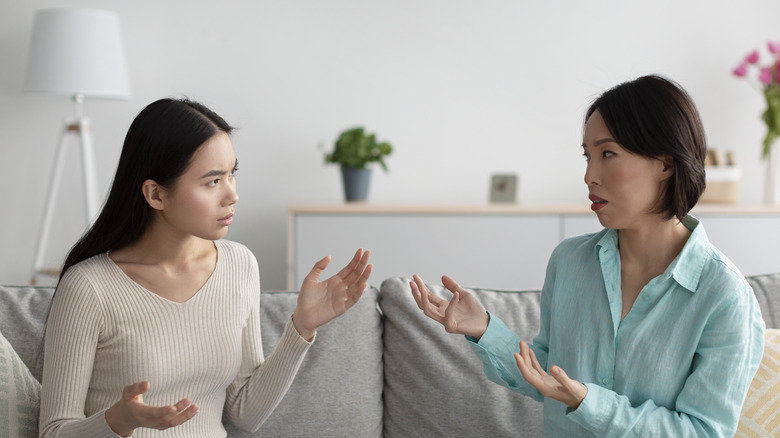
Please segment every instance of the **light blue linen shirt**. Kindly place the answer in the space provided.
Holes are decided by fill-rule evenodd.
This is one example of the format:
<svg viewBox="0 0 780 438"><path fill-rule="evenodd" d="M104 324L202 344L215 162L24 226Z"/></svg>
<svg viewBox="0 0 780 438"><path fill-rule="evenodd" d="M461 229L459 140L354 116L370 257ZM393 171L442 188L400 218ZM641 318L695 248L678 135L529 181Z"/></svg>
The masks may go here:
<svg viewBox="0 0 780 438"><path fill-rule="evenodd" d="M479 340L469 339L473 349L483 362L486 374L493 381L544 402L544 430L548 437L640 437L734 436L742 403L762 357L764 324L752 290L737 268L709 242L703 226L690 215L683 222L692 232L684 248L663 274L651 280L642 290L631 310L621 322L622 307L618 232L612 229L564 240L554 251L549 262L541 300L541 327L532 347L542 367L560 366L570 377L586 384L588 392L578 409L572 410L552 399L546 399L522 378L513 356L519 349L519 339L498 317L491 315L488 329Z"/></svg>

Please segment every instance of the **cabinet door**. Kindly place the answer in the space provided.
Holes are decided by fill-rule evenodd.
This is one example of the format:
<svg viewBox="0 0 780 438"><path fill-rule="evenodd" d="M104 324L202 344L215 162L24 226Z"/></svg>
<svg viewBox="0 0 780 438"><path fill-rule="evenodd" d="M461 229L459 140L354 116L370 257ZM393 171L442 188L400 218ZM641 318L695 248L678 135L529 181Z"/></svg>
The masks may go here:
<svg viewBox="0 0 780 438"><path fill-rule="evenodd" d="M590 233L602 231L603 227L599 222L598 218L594 212L590 214L576 214L566 215L562 217L561 240L568 238Z"/></svg>
<svg viewBox="0 0 780 438"><path fill-rule="evenodd" d="M716 247L739 268L743 275L748 276L780 272L780 215L736 215L732 216L707 214L695 215L704 226L710 241Z"/></svg>
<svg viewBox="0 0 780 438"><path fill-rule="evenodd" d="M770 214L753 215L741 214L730 215L719 213L694 213L704 226L711 243L722 252L739 268L742 274L746 276L780 272L780 215ZM563 217L562 238L572 237L581 234L598 231L602 229L595 215L567 215Z"/></svg>
<svg viewBox="0 0 780 438"><path fill-rule="evenodd" d="M337 272L360 246L371 250L374 267L370 283L378 287L384 279L397 276L408 277L416 273L429 282L439 282L443 274L449 275L465 286L502 289L538 289L542 286L548 258L559 239L560 220L557 215L401 214L307 214L299 213L292 218L290 288L296 289L316 261L329 254L333 256L332 264L325 273L324 278Z"/></svg>

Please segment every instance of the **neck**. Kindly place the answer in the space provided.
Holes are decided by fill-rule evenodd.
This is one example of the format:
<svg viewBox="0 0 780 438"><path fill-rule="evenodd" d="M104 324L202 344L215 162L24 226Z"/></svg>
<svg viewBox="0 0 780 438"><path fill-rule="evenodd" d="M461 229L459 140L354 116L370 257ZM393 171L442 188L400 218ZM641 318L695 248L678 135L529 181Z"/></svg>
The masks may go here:
<svg viewBox="0 0 780 438"><path fill-rule="evenodd" d="M159 222L154 222L139 240L128 246L112 252L112 259L149 265L186 266L210 256L214 253L215 249L213 241L207 240L191 235L184 235L165 231Z"/></svg>
<svg viewBox="0 0 780 438"><path fill-rule="evenodd" d="M659 218L650 221L642 226L634 229L621 229L618 233L618 242L621 261L622 266L632 266L646 272L650 272L659 276L671 263L681 251L691 233L676 217L666 221Z"/></svg>

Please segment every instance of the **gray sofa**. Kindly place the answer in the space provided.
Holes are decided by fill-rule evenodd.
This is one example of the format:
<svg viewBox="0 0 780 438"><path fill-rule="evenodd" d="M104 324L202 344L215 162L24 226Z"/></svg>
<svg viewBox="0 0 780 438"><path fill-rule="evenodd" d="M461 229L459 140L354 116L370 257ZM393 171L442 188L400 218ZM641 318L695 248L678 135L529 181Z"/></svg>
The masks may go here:
<svg viewBox="0 0 780 438"><path fill-rule="evenodd" d="M248 434L226 423L230 437L423 437L542 436L541 404L487 381L478 360L462 337L445 333L441 326L427 319L417 308L409 292L408 279L392 278L384 281L379 289L370 287L357 305L342 317L322 327L293 384L285 398L258 433ZM40 375L39 353L45 315L53 289L48 287L18 287L0 286L0 330L37 379ZM504 291L472 289L488 310L499 316L524 339L530 339L537 333L539 324L539 291ZM296 292L264 292L262 296L262 337L267 355L272 351L296 302ZM768 328L780 328L780 273L750 278ZM433 292L447 296L441 285L430 285Z"/></svg>

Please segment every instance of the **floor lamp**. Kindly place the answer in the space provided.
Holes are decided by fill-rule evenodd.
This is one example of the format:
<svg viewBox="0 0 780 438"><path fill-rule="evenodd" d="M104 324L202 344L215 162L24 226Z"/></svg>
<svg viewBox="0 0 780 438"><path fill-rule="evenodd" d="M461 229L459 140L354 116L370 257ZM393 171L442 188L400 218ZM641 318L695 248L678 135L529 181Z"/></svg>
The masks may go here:
<svg viewBox="0 0 780 438"><path fill-rule="evenodd" d="M69 141L76 139L80 145L85 206L85 216L88 227L97 215L100 203L98 194L95 159L89 121L83 114L83 103L86 98L126 99L130 94L118 16L115 12L87 9L44 9L36 12L33 28L28 60L25 90L27 94L68 96L74 101L74 117L64 121L59 138L42 220L38 235L31 282L35 285L38 275L59 275L59 268L45 268L44 264L54 212Z"/></svg>

